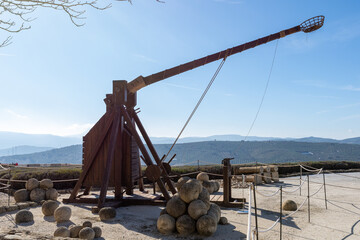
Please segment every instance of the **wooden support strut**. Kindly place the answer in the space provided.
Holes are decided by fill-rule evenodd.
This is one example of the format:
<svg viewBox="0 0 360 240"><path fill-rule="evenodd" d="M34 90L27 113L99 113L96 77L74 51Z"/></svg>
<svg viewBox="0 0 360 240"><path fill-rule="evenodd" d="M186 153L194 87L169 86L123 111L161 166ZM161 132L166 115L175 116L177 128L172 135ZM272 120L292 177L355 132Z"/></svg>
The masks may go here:
<svg viewBox="0 0 360 240"><path fill-rule="evenodd" d="M134 125L132 124L131 119L129 115L124 106L120 106L120 110L125 119L125 120L127 123L127 125L132 134L134 138L144 157L145 161L144 161L147 165L148 166L154 165L143 143L142 142L140 137L136 130ZM170 199L170 196L164 185L164 184L160 178L155 182L157 182L164 196L167 201Z"/></svg>
<svg viewBox="0 0 360 240"><path fill-rule="evenodd" d="M155 149L149 137L146 132L146 131L141 122L139 118L133 109L130 110L134 118L135 122L143 137L147 145L155 160L157 164L162 170L162 174L169 187L170 191L174 194L177 193L177 192L170 179L168 176L167 170L166 170Z"/></svg>

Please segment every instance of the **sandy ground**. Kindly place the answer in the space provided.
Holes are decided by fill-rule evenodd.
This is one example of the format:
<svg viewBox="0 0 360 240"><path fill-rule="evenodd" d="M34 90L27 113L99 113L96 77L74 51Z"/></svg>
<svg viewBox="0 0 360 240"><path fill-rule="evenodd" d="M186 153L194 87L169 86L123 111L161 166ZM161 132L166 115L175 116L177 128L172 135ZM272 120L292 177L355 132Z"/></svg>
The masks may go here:
<svg viewBox="0 0 360 240"><path fill-rule="evenodd" d="M308 208L307 201L299 211L287 219L283 220L282 233L282 239L360 239L360 177L360 173L344 173L343 176L332 174L326 174L326 181L327 197L334 205L328 203L328 210L325 209L324 192L323 188L315 195L310 198L310 224L308 220ZM16 225L13 220L17 211L0 214L0 233L5 234L12 231L17 233L23 239L50 239L57 226L67 226L71 224L80 224L86 220L90 220L94 226L102 227L103 233L102 239L204 239L200 235L195 235L185 238L176 234L169 236L161 235L156 228L156 221L162 207L150 206L131 206L117 209L117 216L114 220L107 222L100 222L97 214L91 213L91 205L67 204L73 209L71 221L63 224L57 224L52 217L44 217L41 211L41 207L29 208L34 216L34 223ZM230 209L222 208L222 216L228 217L229 225L219 225L215 234L205 239L245 239L247 230L247 214L240 214L236 212L240 209ZM256 194L256 198L258 210L258 225L260 230L270 227L279 216L280 200L280 194L270 197L266 197ZM260 185L258 191L268 195L272 193L281 185L285 191L295 190L299 184L299 177L280 179L283 183ZM294 200L299 206L307 196L307 182L302 187L302 197L298 191L291 193L283 193L284 201L288 199ZM280 239L280 223L271 230L264 233L259 233L259 239ZM314 182L322 183L323 175L310 175L310 195L316 192L322 185ZM248 189L233 189L233 197L244 197L248 200L249 193ZM253 210L252 223L255 227L255 219ZM341 189L330 184L347 187ZM285 216L290 212L284 212ZM65 194L60 197L67 197ZM358 190L349 188L359 188ZM347 176L359 177L353 178Z"/></svg>

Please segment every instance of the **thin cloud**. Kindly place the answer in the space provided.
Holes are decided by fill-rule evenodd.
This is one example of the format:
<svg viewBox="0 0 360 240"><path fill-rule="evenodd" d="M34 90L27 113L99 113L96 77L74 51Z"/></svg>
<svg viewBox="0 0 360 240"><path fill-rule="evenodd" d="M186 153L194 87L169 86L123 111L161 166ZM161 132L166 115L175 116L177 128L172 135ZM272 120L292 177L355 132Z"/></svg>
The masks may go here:
<svg viewBox="0 0 360 240"><path fill-rule="evenodd" d="M348 85L340 88L343 90L352 91L360 91L360 87L355 87L351 85Z"/></svg>
<svg viewBox="0 0 360 240"><path fill-rule="evenodd" d="M9 57L14 57L17 55L11 54L0 53L0 56Z"/></svg>
<svg viewBox="0 0 360 240"><path fill-rule="evenodd" d="M133 54L133 56L144 61L150 62L153 63L158 63L158 61L154 59L148 57L140 54Z"/></svg>
<svg viewBox="0 0 360 240"><path fill-rule="evenodd" d="M239 1L233 0L214 0L214 2L224 3L231 4L242 4L245 2L242 0L237 0Z"/></svg>
<svg viewBox="0 0 360 240"><path fill-rule="evenodd" d="M17 118L22 119L27 119L30 117L20 114L19 114L11 110L7 109L5 109L6 112L11 115Z"/></svg>

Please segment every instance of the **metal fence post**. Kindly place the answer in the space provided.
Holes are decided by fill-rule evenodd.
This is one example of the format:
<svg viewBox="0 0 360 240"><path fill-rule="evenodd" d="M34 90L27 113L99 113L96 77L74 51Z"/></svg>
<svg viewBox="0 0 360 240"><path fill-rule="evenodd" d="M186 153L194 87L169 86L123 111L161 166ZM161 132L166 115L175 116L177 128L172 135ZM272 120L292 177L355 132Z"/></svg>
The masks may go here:
<svg viewBox="0 0 360 240"><path fill-rule="evenodd" d="M310 190L309 185L310 187L309 180L309 172L307 175L308 194L307 196L308 200L308 222L310 222Z"/></svg>
<svg viewBox="0 0 360 240"><path fill-rule="evenodd" d="M256 239L260 239L258 237L258 226L257 211L256 196L255 186L253 182L253 193L254 201L255 219L256 235Z"/></svg>
<svg viewBox="0 0 360 240"><path fill-rule="evenodd" d="M280 240L282 240L282 186L280 186Z"/></svg>
<svg viewBox="0 0 360 240"><path fill-rule="evenodd" d="M300 191L300 197L301 195L301 191L302 177L302 169L301 165L299 165L300 169L300 189L299 193Z"/></svg>
<svg viewBox="0 0 360 240"><path fill-rule="evenodd" d="M324 189L325 201L325 205L326 209L328 209L327 206L327 198L326 187L325 176L323 171L323 179Z"/></svg>

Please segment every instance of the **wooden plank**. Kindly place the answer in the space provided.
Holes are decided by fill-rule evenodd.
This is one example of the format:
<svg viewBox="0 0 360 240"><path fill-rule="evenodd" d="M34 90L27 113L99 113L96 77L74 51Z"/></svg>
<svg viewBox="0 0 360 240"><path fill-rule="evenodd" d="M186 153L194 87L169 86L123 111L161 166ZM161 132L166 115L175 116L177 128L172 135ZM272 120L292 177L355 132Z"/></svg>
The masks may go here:
<svg viewBox="0 0 360 240"><path fill-rule="evenodd" d="M112 113L108 115L104 115L106 124L105 129L106 129L99 138L99 140L96 145L93 152L92 150L90 156L88 159L79 179L74 188L70 196L70 199L75 199L77 194L78 194L79 190L83 183L86 178L86 177L94 162L95 158L97 155L110 128L113 122L114 114L112 111Z"/></svg>
<svg viewBox="0 0 360 240"><path fill-rule="evenodd" d="M114 172L113 172L115 180L115 199L119 200L122 199L123 195L122 190L122 178L123 172L122 163L123 159L122 144L123 144L122 140L124 121L123 116L121 116L120 119L120 123L119 130L117 134L116 146L115 150L114 161Z"/></svg>
<svg viewBox="0 0 360 240"><path fill-rule="evenodd" d="M114 157L116 142L118 132L120 123L120 112L116 112L114 122L112 127L110 141L110 145L108 149L108 154L106 162L106 166L104 169L103 179L102 183L98 205L100 209L103 205L105 201L108 186L110 177L110 173L112 164Z"/></svg>

